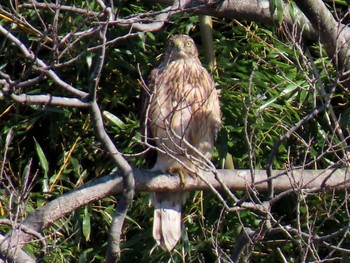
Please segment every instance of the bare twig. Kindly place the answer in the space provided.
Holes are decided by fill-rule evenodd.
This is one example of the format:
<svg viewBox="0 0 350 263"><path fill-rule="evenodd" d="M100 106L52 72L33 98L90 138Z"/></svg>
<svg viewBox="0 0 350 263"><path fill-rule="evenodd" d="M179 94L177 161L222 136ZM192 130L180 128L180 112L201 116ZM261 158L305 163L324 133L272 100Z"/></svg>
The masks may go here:
<svg viewBox="0 0 350 263"><path fill-rule="evenodd" d="M253 241L250 240L252 239L255 232L251 229L246 227L243 227L237 239L236 240L236 244L232 252L231 257L232 262L239 262L241 255L244 250L249 243Z"/></svg>
<svg viewBox="0 0 350 263"><path fill-rule="evenodd" d="M95 133L105 149L110 155L117 167L122 171L123 177L123 184L124 186L123 197L116 209L116 212L113 218L110 230L108 243L109 245L107 252L107 262L115 262L119 256L120 250L120 237L123 224L128 208L132 201L134 193L134 182L132 169L129 164L119 152L106 132L103 125L102 116L96 100L97 95L96 93L104 62L106 47L106 35L108 23L101 26L100 38L102 42L100 52L93 71L90 77L90 94L92 99L90 111L91 118ZM112 13L109 7L105 9L109 14L108 19L110 19Z"/></svg>
<svg viewBox="0 0 350 263"><path fill-rule="evenodd" d="M37 57L17 38L10 32L2 26L0 24L0 34L11 41L13 44L17 46L20 51L21 51L25 58L37 65L39 70L43 72L51 79L61 88L78 97L79 98L86 98L88 94L87 92L81 91L77 89L65 82L52 70L46 65L44 61L43 61Z"/></svg>
<svg viewBox="0 0 350 263"><path fill-rule="evenodd" d="M322 105L314 110L303 118L290 129L282 136L275 142L274 146L269 155L268 161L267 164L267 176L271 178L272 172L272 168L273 160L276 154L281 143L285 141L290 138L290 136L304 124L309 121L311 120L320 114L329 107L330 99L328 96L328 99L325 104ZM273 193L272 184L270 187L270 196L274 196L271 194Z"/></svg>
<svg viewBox="0 0 350 263"><path fill-rule="evenodd" d="M76 13L77 14L82 14L88 16L96 17L97 18L103 16L103 13L99 12L95 12L91 10L77 7L73 6L63 5L57 5L53 3L41 3L36 2L32 3L25 3L18 5L18 8L23 9L35 8L40 9L48 9L54 11L59 9L60 11Z"/></svg>
<svg viewBox="0 0 350 263"><path fill-rule="evenodd" d="M48 94L49 95L32 95L22 94L18 95L14 94L11 94L10 96L12 100L18 103L29 105L33 105L54 106L66 107L81 108L86 108L90 106L89 102L84 101L86 100L81 99L62 97L53 96Z"/></svg>
<svg viewBox="0 0 350 263"><path fill-rule="evenodd" d="M178 0L174 0L174 1L173 5L164 9L153 19L151 23L142 23L138 22L132 24L132 28L137 31L145 31L143 32L152 31L156 31L163 27L164 24L174 12L179 10L179 2Z"/></svg>
<svg viewBox="0 0 350 263"><path fill-rule="evenodd" d="M321 0L295 0L296 3L300 9L310 21L318 35L322 44L324 45L329 57L331 58L334 65L339 71L339 75L346 79L349 77L350 63L350 48L349 50L350 28L346 25L342 24L340 21L336 21L332 14ZM348 79L345 84L348 85Z"/></svg>
<svg viewBox="0 0 350 263"><path fill-rule="evenodd" d="M7 238L0 234L0 261L4 260L4 262L23 263L21 262L31 263L35 263L36 261L34 259L21 249L11 250L9 251L6 246L3 245L6 244L6 240Z"/></svg>

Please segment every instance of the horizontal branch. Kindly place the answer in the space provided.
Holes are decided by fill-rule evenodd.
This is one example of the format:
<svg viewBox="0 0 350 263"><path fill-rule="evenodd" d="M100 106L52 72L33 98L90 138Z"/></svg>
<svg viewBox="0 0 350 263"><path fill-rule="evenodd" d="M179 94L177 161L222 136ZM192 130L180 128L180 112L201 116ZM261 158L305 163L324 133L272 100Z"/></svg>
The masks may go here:
<svg viewBox="0 0 350 263"><path fill-rule="evenodd" d="M75 13L80 14L82 14L86 16L95 17L100 17L104 15L102 12L95 12L89 9L79 8L74 6L64 5L58 5L54 3L41 3L36 2L32 3L27 3L19 4L17 8L25 10L34 8L37 9L43 9L55 11L57 10Z"/></svg>
<svg viewBox="0 0 350 263"><path fill-rule="evenodd" d="M61 196L41 207L25 219L22 223L35 231L39 232L50 225L57 220L71 213L78 208L106 197L122 193L123 189L123 183L122 176L114 175L108 175L99 178L87 184L82 187L69 192ZM273 170L271 179L274 180L275 192L282 192L286 190L293 189L297 191L301 189L307 189L310 191L326 191L332 189L341 190L350 189L350 176L348 170L344 168L335 170L296 170L287 172L285 171ZM199 179L190 177L186 178L186 186L182 188L179 176L172 176L135 168L133 172L135 180L135 191L179 191L209 190L208 185ZM255 182L252 186L251 175L250 170L218 170L218 174L225 185L232 190L245 190L253 188L259 191L267 191L268 187L267 181L266 170L255 170ZM202 176L219 191L222 187L219 182L211 172L203 172ZM16 245L28 242L31 236L21 233L16 233L21 236L11 238L16 241Z"/></svg>
<svg viewBox="0 0 350 263"><path fill-rule="evenodd" d="M48 226L53 222L77 209L77 208L106 197L122 193L123 189L123 183L122 176L108 175L97 179L79 188L67 193L48 203L27 218L25 222L36 225L34 231L39 231ZM307 189L311 191L321 190L326 191L332 189L341 190L350 189L350 175L347 168L334 170L296 170L285 173L287 171L273 170L271 179L274 180L275 192L282 192L291 189ZM209 186L198 178L187 177L185 187L182 187L180 177L144 170L134 169L135 187L135 191L144 191L148 192L157 191L182 191L209 190ZM225 185L230 189L235 191L240 190L245 190L253 188L259 191L263 192L268 190L267 178L265 170L255 170L255 185L251 184L251 174L249 170L218 170L218 174ZM202 176L217 190L223 189L219 182L211 172L203 172Z"/></svg>
<svg viewBox="0 0 350 263"><path fill-rule="evenodd" d="M278 14L275 12L272 16L270 10L270 1L266 0L248 0L244 1L240 0L225 0L221 1L209 0L181 0L181 8L197 14L209 15L215 17L240 20L253 21L265 24L279 23ZM292 29L296 23L297 24L298 30L304 34L307 38L314 39L316 35L313 26L302 12L297 8L293 9L295 20L292 17L290 13L290 5L283 3L283 23ZM157 0L157 2L168 5L172 5L174 1L172 0Z"/></svg>
<svg viewBox="0 0 350 263"><path fill-rule="evenodd" d="M28 105L35 105L56 106L68 107L81 108L86 108L90 106L90 103L86 102L81 99L71 98L53 96L48 94L49 95L32 95L22 94L18 95L14 94L11 94L10 96L12 100L18 103L20 103Z"/></svg>

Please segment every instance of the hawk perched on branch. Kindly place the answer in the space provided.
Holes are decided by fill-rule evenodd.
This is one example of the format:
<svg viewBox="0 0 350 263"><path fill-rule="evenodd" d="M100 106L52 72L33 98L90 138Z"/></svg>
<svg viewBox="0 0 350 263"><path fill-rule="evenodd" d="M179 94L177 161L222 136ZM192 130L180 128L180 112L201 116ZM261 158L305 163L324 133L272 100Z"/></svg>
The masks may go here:
<svg viewBox="0 0 350 263"><path fill-rule="evenodd" d="M194 174L203 167L205 163L211 156L217 131L221 123L218 95L213 80L208 72L202 65L198 57L198 51L192 38L186 35L176 35L170 38L162 61L159 66L152 71L148 81L148 87L143 96L143 114L146 139L157 147L157 157L155 165L152 169L173 175L178 174L184 184L184 177L189 174ZM187 196L186 192L155 192L152 197L152 203L155 209L154 214L153 236L157 242L163 249L172 250L181 237L181 208Z"/></svg>

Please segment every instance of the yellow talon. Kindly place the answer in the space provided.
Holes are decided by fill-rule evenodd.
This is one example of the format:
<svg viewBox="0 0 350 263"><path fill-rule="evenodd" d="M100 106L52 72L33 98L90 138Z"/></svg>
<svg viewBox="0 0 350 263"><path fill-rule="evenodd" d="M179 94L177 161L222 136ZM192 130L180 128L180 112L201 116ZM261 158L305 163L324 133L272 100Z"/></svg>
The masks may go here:
<svg viewBox="0 0 350 263"><path fill-rule="evenodd" d="M186 183L185 180L185 175L182 170L179 170L178 173L180 177L181 185L184 189Z"/></svg>
<svg viewBox="0 0 350 263"><path fill-rule="evenodd" d="M186 174L183 170L177 167L171 167L173 168L169 169L169 174L173 175L178 174L180 178L181 186L184 188L186 184L185 178Z"/></svg>

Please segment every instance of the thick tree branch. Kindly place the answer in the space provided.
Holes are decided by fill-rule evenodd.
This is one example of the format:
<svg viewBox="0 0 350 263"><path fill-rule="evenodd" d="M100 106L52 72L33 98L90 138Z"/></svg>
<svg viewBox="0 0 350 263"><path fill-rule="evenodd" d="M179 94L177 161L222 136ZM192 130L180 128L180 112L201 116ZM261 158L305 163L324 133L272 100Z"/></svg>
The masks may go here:
<svg viewBox="0 0 350 263"><path fill-rule="evenodd" d="M198 0L192 1L190 0L181 0L181 6L182 10L196 13L197 14L209 15L215 17L242 20L253 21L266 24L278 23L278 14L271 15L269 1L267 0L249 0L245 1L237 0L214 1ZM295 22L290 14L288 5L284 3L284 12L283 23L290 28L293 28L296 23L300 33L301 32L309 38L313 38L316 35L311 24L301 11L297 9L294 10L296 20ZM156 2L168 5L173 5L173 0L157 0Z"/></svg>
<svg viewBox="0 0 350 263"><path fill-rule="evenodd" d="M0 235L0 262L10 262L17 263L15 262L21 263L25 262L26 263L35 263L36 261L34 259L21 249L17 248L10 251L2 244L7 244L6 239L4 236Z"/></svg>
<svg viewBox="0 0 350 263"><path fill-rule="evenodd" d="M52 224L59 219L71 213L78 208L106 197L122 193L124 189L123 177L115 174L105 176L101 177L87 184L82 187L71 191L61 196L39 208L25 219L22 224L36 232L40 232ZM329 170L295 170L287 172L274 170L270 179L274 181L275 189L276 192L281 192L292 189L303 189L311 192L336 190L343 191L350 188L350 177L349 170L345 168L343 169ZM133 173L135 180L135 191L183 191L208 190L209 186L204 182L196 178L190 177L186 178L186 186L183 188L179 177L166 175L134 168ZM268 181L264 170L256 170L254 187L252 184L250 170L217 170L222 180L227 187L235 191L240 190L244 191L253 187L258 191L264 192L268 190ZM33 237L17 229L11 232L4 241L1 246L12 251L20 248ZM214 174L209 172L202 172L202 176L206 178L206 181L218 190L222 189L221 183L217 181Z"/></svg>
<svg viewBox="0 0 350 263"><path fill-rule="evenodd" d="M333 63L339 70L344 71L350 71L350 28L339 21L336 21L332 14L325 5L323 1L319 0L295 0L297 5L310 21L318 35L322 44L324 45L329 57L332 59L333 57Z"/></svg>

